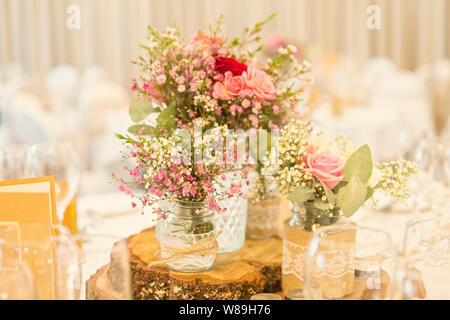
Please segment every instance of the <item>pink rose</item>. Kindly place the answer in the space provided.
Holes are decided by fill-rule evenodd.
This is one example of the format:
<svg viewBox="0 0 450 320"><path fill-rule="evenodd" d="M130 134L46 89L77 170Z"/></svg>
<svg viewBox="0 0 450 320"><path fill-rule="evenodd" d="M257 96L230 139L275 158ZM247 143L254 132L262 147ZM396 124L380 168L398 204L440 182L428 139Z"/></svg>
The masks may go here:
<svg viewBox="0 0 450 320"><path fill-rule="evenodd" d="M345 163L345 159L327 152L323 152L316 154L307 154L306 165L306 170L316 177L328 187L332 189L343 180L343 172Z"/></svg>
<svg viewBox="0 0 450 320"><path fill-rule="evenodd" d="M213 89L213 95L216 99L227 100L231 99L234 96L241 96L244 89L245 91L244 82L242 76L234 76L230 71L226 71L223 82L215 82Z"/></svg>
<svg viewBox="0 0 450 320"><path fill-rule="evenodd" d="M225 73L224 85L230 95L239 95L240 91L244 88L244 82L242 76L233 76L233 74L229 71Z"/></svg>
<svg viewBox="0 0 450 320"><path fill-rule="evenodd" d="M276 91L275 87L272 82L271 78L263 71L258 69L252 65L249 65L247 71L243 73L244 82L246 87L251 89L256 97L261 100L265 101L266 100L274 100L276 97Z"/></svg>
<svg viewBox="0 0 450 320"><path fill-rule="evenodd" d="M230 95L222 82L216 82L214 85L213 90L213 94L214 98L224 100L228 100L232 98L232 96Z"/></svg>

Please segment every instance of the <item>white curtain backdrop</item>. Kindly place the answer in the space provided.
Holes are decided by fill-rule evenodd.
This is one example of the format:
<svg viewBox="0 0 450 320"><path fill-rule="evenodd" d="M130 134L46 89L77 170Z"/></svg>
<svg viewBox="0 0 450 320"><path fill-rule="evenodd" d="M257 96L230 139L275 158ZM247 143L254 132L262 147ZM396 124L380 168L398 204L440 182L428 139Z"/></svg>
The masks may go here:
<svg viewBox="0 0 450 320"><path fill-rule="evenodd" d="M391 58L402 67L412 69L423 63L432 61L441 57L450 57L450 0L232 0L37 0L0 0L0 64L7 62L19 62L29 72L44 72L53 66L64 63L72 64L81 70L92 64L99 64L105 67L114 79L126 85L134 71L130 61L140 54L139 43L145 43L147 24L162 28L176 22L186 36L209 24L222 12L226 19L224 28L228 35L236 37L245 26L251 25L276 11L279 15L266 29L279 32L304 44L320 46L324 50L346 54L360 61L368 57L384 55ZM381 30L369 30L366 26L367 15L366 10L369 5L378 5L381 9ZM65 26L69 15L66 11L70 4L79 5L81 12L81 29L71 30Z"/></svg>

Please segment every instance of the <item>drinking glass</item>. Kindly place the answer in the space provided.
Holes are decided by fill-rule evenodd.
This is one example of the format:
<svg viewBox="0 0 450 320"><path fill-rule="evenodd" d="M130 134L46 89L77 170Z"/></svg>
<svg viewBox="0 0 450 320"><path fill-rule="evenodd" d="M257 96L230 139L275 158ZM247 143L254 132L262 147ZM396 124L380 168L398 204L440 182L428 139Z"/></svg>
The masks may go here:
<svg viewBox="0 0 450 320"><path fill-rule="evenodd" d="M57 207L57 213L61 223L66 217L64 215L66 210L74 199L79 184L80 176L80 165L78 157L71 142L64 142L54 141L31 146L28 152L28 173L30 177L46 176L53 175L55 179L55 187Z"/></svg>
<svg viewBox="0 0 450 320"><path fill-rule="evenodd" d="M0 180L10 180L26 178L28 174L28 150L27 146L21 145L11 145L0 148Z"/></svg>
<svg viewBox="0 0 450 320"><path fill-rule="evenodd" d="M2 256L7 258L8 265L3 262L3 267L10 268L16 268L15 260L22 271L25 270L24 264L29 268L32 277L37 299L46 299L69 300L76 299L79 294L80 274L79 261L79 253L77 245L67 228L59 225L39 224L40 223L28 224L3 223L0 227L0 236ZM21 276L22 280L28 278ZM17 281L21 281L19 277Z"/></svg>
<svg viewBox="0 0 450 320"><path fill-rule="evenodd" d="M449 216L438 212L430 215L428 217L411 220L407 224L403 246L403 252L401 273L399 277L399 291L398 296L402 299L450 299L450 294L448 290L448 285L450 282L450 253L449 249L450 231L450 221Z"/></svg>
<svg viewBox="0 0 450 320"><path fill-rule="evenodd" d="M81 249L81 286L80 299L93 300L128 300L133 299L131 280L131 272L128 247L126 240L115 236L88 233L86 234L80 234L76 237Z"/></svg>
<svg viewBox="0 0 450 320"><path fill-rule="evenodd" d="M16 259L11 259L0 259L2 265L0 267L0 300L33 300L37 299L37 295L32 274L26 263Z"/></svg>
<svg viewBox="0 0 450 320"><path fill-rule="evenodd" d="M318 228L314 233L309 243L305 259L304 278L305 294L308 299L320 300L327 299L374 300L385 299L392 299L395 291L397 262L395 249L392 243L390 235L381 230L353 225L342 225L336 224L330 226Z"/></svg>

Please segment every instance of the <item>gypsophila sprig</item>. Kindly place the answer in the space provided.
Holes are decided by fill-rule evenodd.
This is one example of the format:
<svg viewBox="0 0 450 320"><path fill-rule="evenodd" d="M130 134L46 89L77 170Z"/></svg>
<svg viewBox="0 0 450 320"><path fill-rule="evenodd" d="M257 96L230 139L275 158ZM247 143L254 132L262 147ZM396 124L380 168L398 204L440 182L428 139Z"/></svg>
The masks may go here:
<svg viewBox="0 0 450 320"><path fill-rule="evenodd" d="M376 165L376 169L378 170L378 178L376 183L375 188L380 190L387 194L393 198L399 200L404 200L409 197L408 182L408 178L412 175L418 173L417 165L416 163L402 159L397 161L383 162Z"/></svg>
<svg viewBox="0 0 450 320"><path fill-rule="evenodd" d="M134 166L126 165L122 168L127 171L132 179L131 181L120 180L119 190L132 195L130 184L138 184L147 192L141 196L133 195L137 202L132 203L133 208L139 204L143 206L153 206L158 200L183 201L192 201L205 202L209 209L222 212L226 209L219 206L220 200L235 196L247 196L242 192L243 186L240 182L227 181L227 176L221 173L227 169L226 156L226 150L222 150L223 156L219 158L219 154L211 151L217 151L217 143L226 139L229 132L226 126L219 126L199 136L191 132L184 136L180 135L149 137L136 137L117 135L128 146L129 158L133 159ZM247 178L247 171L243 169L240 173L243 179L233 179L239 181ZM162 209L153 207L157 214L165 214ZM197 152L201 153L201 157L196 159ZM230 188L224 188L225 183ZM187 141L182 139L188 137Z"/></svg>

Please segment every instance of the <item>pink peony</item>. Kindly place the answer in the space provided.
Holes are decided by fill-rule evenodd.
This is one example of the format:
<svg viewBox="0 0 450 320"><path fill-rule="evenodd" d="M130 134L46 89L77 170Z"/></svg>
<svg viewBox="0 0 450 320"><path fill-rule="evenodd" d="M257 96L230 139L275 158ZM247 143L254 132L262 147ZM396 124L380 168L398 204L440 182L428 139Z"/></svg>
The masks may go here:
<svg viewBox="0 0 450 320"><path fill-rule="evenodd" d="M242 76L246 87L251 89L256 97L260 100L274 100L276 97L276 91L275 87L272 82L271 78L263 71L258 69L252 65L249 65L247 72L244 72Z"/></svg>
<svg viewBox="0 0 450 320"><path fill-rule="evenodd" d="M333 188L343 180L343 172L345 163L345 159L330 153L326 152L322 152L317 154L308 154L306 160L306 170L315 176L327 186L331 189Z"/></svg>

